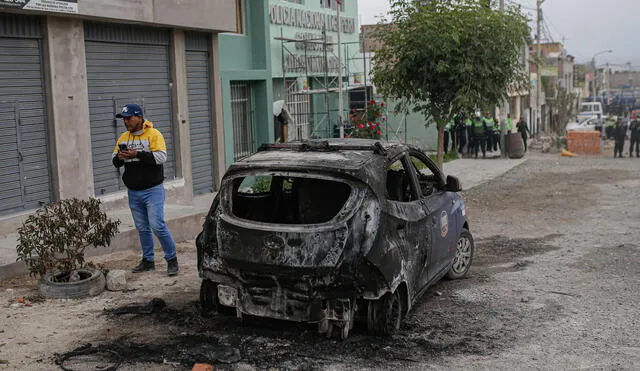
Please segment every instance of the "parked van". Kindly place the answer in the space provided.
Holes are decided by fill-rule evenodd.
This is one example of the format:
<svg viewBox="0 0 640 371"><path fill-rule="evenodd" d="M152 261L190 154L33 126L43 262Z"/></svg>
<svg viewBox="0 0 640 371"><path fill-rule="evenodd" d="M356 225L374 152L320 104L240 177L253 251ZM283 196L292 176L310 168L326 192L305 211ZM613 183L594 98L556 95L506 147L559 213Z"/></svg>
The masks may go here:
<svg viewBox="0 0 640 371"><path fill-rule="evenodd" d="M582 102L580 106L579 112L577 116L577 121L581 122L592 117L596 117L595 129L601 132L604 125L604 114L601 102Z"/></svg>
<svg viewBox="0 0 640 371"><path fill-rule="evenodd" d="M604 114L601 102L584 102L581 103L578 115L578 120L580 121L583 119L595 116L603 120L604 118Z"/></svg>

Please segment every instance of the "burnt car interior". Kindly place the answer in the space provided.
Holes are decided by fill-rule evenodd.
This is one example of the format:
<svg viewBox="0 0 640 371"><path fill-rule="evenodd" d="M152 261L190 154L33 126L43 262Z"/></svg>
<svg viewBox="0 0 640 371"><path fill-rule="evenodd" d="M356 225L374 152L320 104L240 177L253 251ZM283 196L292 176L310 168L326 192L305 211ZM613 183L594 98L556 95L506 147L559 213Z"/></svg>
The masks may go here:
<svg viewBox="0 0 640 371"><path fill-rule="evenodd" d="M423 197L429 196L442 187L442 185L437 175L435 175L425 162L418 158L414 156L410 156L411 160L417 175L421 192Z"/></svg>
<svg viewBox="0 0 640 371"><path fill-rule="evenodd" d="M386 185L387 199L391 201L406 202L410 202L414 200L413 194L411 191L411 180L409 174L406 172L402 162L398 160L388 167L386 173Z"/></svg>
<svg viewBox="0 0 640 371"><path fill-rule="evenodd" d="M334 218L345 204L351 192L350 186L342 182L315 178L274 176L249 176L234 180L232 194L232 211L236 217L257 222L287 224L314 224L327 222Z"/></svg>

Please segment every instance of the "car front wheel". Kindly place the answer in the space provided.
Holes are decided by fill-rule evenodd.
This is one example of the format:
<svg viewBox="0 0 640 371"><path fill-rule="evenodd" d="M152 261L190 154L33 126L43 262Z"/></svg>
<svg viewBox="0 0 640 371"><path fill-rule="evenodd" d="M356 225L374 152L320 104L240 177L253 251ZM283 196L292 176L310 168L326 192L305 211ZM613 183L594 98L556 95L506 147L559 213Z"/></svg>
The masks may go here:
<svg viewBox="0 0 640 371"><path fill-rule="evenodd" d="M474 243L472 235L467 229L463 229L458 239L456 249L456 253L451 266L446 276L451 279L459 279L465 277L472 263L474 252Z"/></svg>

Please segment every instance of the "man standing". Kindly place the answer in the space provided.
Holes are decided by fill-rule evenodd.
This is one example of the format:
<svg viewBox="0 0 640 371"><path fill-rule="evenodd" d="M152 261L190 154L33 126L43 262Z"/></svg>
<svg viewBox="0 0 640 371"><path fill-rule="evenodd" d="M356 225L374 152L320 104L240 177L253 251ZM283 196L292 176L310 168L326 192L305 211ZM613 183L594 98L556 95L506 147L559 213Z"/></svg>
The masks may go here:
<svg viewBox="0 0 640 371"><path fill-rule="evenodd" d="M467 144L467 154L470 158L475 148L474 124L474 122L472 114L471 113L469 117L466 121L465 124L467 132L468 143Z"/></svg>
<svg viewBox="0 0 640 371"><path fill-rule="evenodd" d="M485 139L485 143L486 149L488 152L492 152L493 147L494 125L494 121L491 114L488 111L483 119L484 124L486 128Z"/></svg>
<svg viewBox="0 0 640 371"><path fill-rule="evenodd" d="M614 158L617 157L623 158L622 154L626 137L627 127L623 124L621 116L617 118L614 129L615 142L614 153Z"/></svg>
<svg viewBox="0 0 640 371"><path fill-rule="evenodd" d="M487 147L486 144L486 140L488 129L486 123L482 118L478 116L475 119L473 123L473 129L475 152L475 158L478 158L479 149L481 149L484 158L486 158L486 151Z"/></svg>
<svg viewBox="0 0 640 371"><path fill-rule="evenodd" d="M633 120L630 126L630 144L629 157L633 156L634 145L635 147L636 157L640 157L640 119L637 114Z"/></svg>
<svg viewBox="0 0 640 371"><path fill-rule="evenodd" d="M174 241L164 219L164 209L165 193L163 185L163 164L167 158L166 144L162 135L151 122L144 119L142 108L136 104L127 104L122 108L122 112L116 115L116 118L122 118L127 129L118 139L112 156L112 163L118 168L124 165L125 169L122 179L128 190L129 205L139 236L143 255L140 263L131 271L135 273L155 270L153 233L159 240L164 252L164 257L167 262L167 274L172 277L178 274L179 269Z"/></svg>
<svg viewBox="0 0 640 371"><path fill-rule="evenodd" d="M527 152L527 146L528 148L527 141L528 137L531 134L526 122L522 116L517 124L517 130L521 135L523 141L524 147L524 151Z"/></svg>
<svg viewBox="0 0 640 371"><path fill-rule="evenodd" d="M465 123L465 119L466 115L459 115L456 121L456 129L458 141L458 152L461 158L463 154L463 150L467 142L466 135L466 131L467 131Z"/></svg>

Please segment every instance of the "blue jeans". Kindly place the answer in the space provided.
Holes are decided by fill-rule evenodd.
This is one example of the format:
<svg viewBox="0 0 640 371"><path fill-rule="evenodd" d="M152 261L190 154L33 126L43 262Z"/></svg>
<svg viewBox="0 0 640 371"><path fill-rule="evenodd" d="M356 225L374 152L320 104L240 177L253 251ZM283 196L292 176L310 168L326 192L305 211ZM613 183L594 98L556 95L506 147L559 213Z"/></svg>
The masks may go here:
<svg viewBox="0 0 640 371"><path fill-rule="evenodd" d="M164 252L164 256L165 260L170 260L176 257L176 249L174 241L164 219L164 211L165 191L162 184L143 190L128 190L129 206L131 210L135 225L138 231L144 260L149 261L154 261L154 248L153 233L159 240Z"/></svg>

